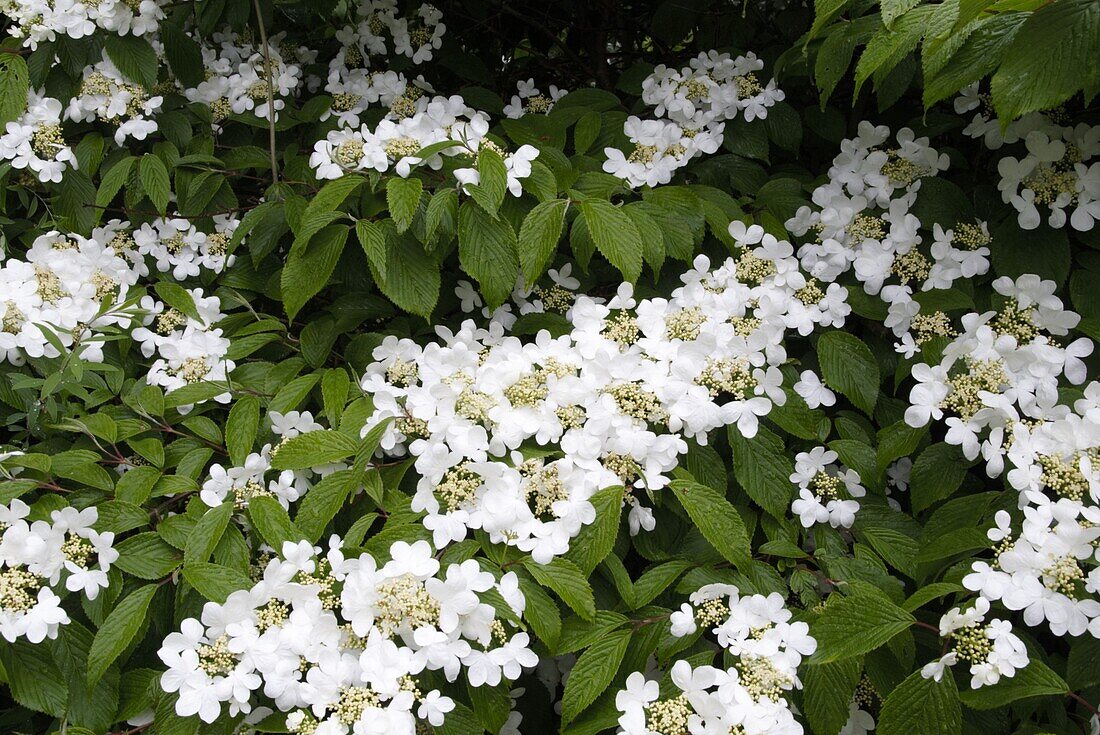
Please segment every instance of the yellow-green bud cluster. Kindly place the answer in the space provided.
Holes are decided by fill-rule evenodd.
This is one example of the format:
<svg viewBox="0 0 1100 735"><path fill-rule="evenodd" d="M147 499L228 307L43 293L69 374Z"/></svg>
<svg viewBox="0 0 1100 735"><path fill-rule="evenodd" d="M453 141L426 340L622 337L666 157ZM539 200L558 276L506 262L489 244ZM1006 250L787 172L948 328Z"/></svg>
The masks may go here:
<svg viewBox="0 0 1100 735"><path fill-rule="evenodd" d="M476 491L482 486L482 478L467 466L468 463L463 463L448 470L435 490L450 512L476 500Z"/></svg>
<svg viewBox="0 0 1100 735"><path fill-rule="evenodd" d="M1002 386L1006 384L1007 378L1003 363L998 360L980 360L966 359L967 372L952 377L950 381L950 391L940 407L956 414L965 421L969 421L984 405L979 394L983 392L1000 393Z"/></svg>
<svg viewBox="0 0 1100 735"><path fill-rule="evenodd" d="M620 411L638 421L646 423L662 423L668 420L668 414L655 394L643 388L637 383L624 383L613 384L604 389L604 393L613 397Z"/></svg>
<svg viewBox="0 0 1100 735"><path fill-rule="evenodd" d="M423 626L435 626L439 620L440 606L438 601L428 593L424 583L409 574L382 582L377 588L378 597L376 608L375 624L383 635L390 638L399 630L407 627L414 630Z"/></svg>
<svg viewBox="0 0 1100 735"><path fill-rule="evenodd" d="M704 369L696 379L696 383L706 388L712 397L727 395L736 400L743 400L752 395L757 384L756 380L752 377L751 366L746 358L730 358L707 358Z"/></svg>
<svg viewBox="0 0 1100 735"><path fill-rule="evenodd" d="M666 332L665 336L667 340L679 339L687 341L697 339L700 333L702 325L706 322L707 318L701 307L696 306L681 309L667 316L665 320Z"/></svg>

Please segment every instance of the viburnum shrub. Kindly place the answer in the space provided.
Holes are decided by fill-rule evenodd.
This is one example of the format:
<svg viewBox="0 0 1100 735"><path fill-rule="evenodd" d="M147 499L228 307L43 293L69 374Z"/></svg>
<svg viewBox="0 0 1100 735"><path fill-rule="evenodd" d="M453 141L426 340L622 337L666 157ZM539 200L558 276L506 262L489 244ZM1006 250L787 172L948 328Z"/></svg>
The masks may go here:
<svg viewBox="0 0 1100 735"><path fill-rule="evenodd" d="M65 735L619 733L630 735L979 735L1100 733L1100 388L1092 339L1100 338L1100 4L1094 0L724 2L720 0L400 3L396 0L0 0L0 226L0 671L3 732Z"/></svg>

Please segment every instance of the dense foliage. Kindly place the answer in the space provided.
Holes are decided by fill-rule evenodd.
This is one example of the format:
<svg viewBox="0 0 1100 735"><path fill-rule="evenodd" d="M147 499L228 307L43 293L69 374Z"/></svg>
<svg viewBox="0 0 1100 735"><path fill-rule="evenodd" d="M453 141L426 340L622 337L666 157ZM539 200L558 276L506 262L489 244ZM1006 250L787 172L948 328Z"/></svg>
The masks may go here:
<svg viewBox="0 0 1100 735"><path fill-rule="evenodd" d="M810 4L695 0L405 4L392 0L0 0L0 418L0 726L5 732L113 735L620 732L630 735L978 735L1100 733L1100 386L1093 340L1100 338L1100 132L1100 4L1094 0L817 0Z"/></svg>

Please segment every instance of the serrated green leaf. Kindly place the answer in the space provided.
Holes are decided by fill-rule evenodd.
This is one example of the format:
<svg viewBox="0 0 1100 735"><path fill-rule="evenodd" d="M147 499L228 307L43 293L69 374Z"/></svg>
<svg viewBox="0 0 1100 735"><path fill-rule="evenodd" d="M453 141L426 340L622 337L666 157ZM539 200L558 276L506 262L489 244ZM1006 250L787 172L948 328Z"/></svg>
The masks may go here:
<svg viewBox="0 0 1100 735"><path fill-rule="evenodd" d="M816 344L823 378L827 384L847 397L859 408L869 415L873 413L878 398L880 377L878 364L870 350L859 338L846 332L834 331L823 334Z"/></svg>
<svg viewBox="0 0 1100 735"><path fill-rule="evenodd" d="M721 555L740 569L747 569L750 564L751 544L743 521L737 510L716 490L699 483L678 479L671 484L672 489L692 520L702 534Z"/></svg>
<svg viewBox="0 0 1100 735"><path fill-rule="evenodd" d="M531 286L536 283L550 263L556 251L564 229L565 217L569 204L568 200L554 199L537 204L523 220L518 237L518 254L526 283Z"/></svg>
<svg viewBox="0 0 1100 735"><path fill-rule="evenodd" d="M256 529L267 543L277 551L281 551L284 542L297 542L305 539L305 535L292 522L287 512L274 497L258 496L251 499L248 506L249 516Z"/></svg>
<svg viewBox="0 0 1100 735"><path fill-rule="evenodd" d="M619 208L604 200L590 199L577 204L581 213L592 241L603 256L622 273L624 280L635 282L641 274L642 262L642 252L639 234L632 218Z"/></svg>
<svg viewBox="0 0 1100 735"><path fill-rule="evenodd" d="M524 560L524 566L538 583L553 590L574 612L584 618L590 620L596 616L596 610L593 592L584 575L576 565L563 558L559 557L546 564L539 564L530 559Z"/></svg>
<svg viewBox="0 0 1100 735"><path fill-rule="evenodd" d="M388 179L386 187L386 195L388 208L399 233L405 232L410 226L418 208L423 189L423 183L419 178L413 177L405 178L395 177Z"/></svg>
<svg viewBox="0 0 1100 735"><path fill-rule="evenodd" d="M912 615L892 603L884 596L869 594L857 594L831 601L820 616L811 626L811 634L818 640L818 651L813 655L812 663L826 663L864 654L881 646L900 632L909 628L915 621Z"/></svg>
<svg viewBox="0 0 1100 735"><path fill-rule="evenodd" d="M494 219L475 203L467 201L460 207L458 228L459 246L459 259L464 271L477 281L489 309L496 309L510 296L515 285L519 266L517 251L517 237L512 227L504 218Z"/></svg>
<svg viewBox="0 0 1100 735"><path fill-rule="evenodd" d="M171 191L171 185L168 171L163 162L155 155L147 153L139 160L139 173L142 187L160 214L165 214Z"/></svg>
<svg viewBox="0 0 1100 735"><path fill-rule="evenodd" d="M146 585L133 591L114 607L97 632L88 652L87 669L86 677L88 686L92 687L101 679L109 666L118 658L134 639L145 620L146 614L151 601L158 588L157 585Z"/></svg>
<svg viewBox="0 0 1100 735"><path fill-rule="evenodd" d="M923 677L919 670L910 675L885 698L878 722L877 732L881 735L959 735L962 730L962 719L958 693L953 677L947 674L938 682Z"/></svg>
<svg viewBox="0 0 1100 735"><path fill-rule="evenodd" d="M625 655L631 636L630 631L623 630L611 633L594 642L577 660L566 683L562 699L562 723L566 724L570 722L596 699L610 684Z"/></svg>

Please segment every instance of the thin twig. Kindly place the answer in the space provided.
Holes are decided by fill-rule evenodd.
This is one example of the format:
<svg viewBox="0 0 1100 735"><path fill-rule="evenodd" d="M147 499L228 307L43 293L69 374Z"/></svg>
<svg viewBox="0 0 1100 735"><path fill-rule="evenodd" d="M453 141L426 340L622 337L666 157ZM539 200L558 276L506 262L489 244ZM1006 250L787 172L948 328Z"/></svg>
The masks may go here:
<svg viewBox="0 0 1100 735"><path fill-rule="evenodd" d="M269 45L259 0L253 0L263 52L265 72L267 87L269 143L269 152L272 171L273 184L279 183L276 147L275 111L274 106L274 92Z"/></svg>

